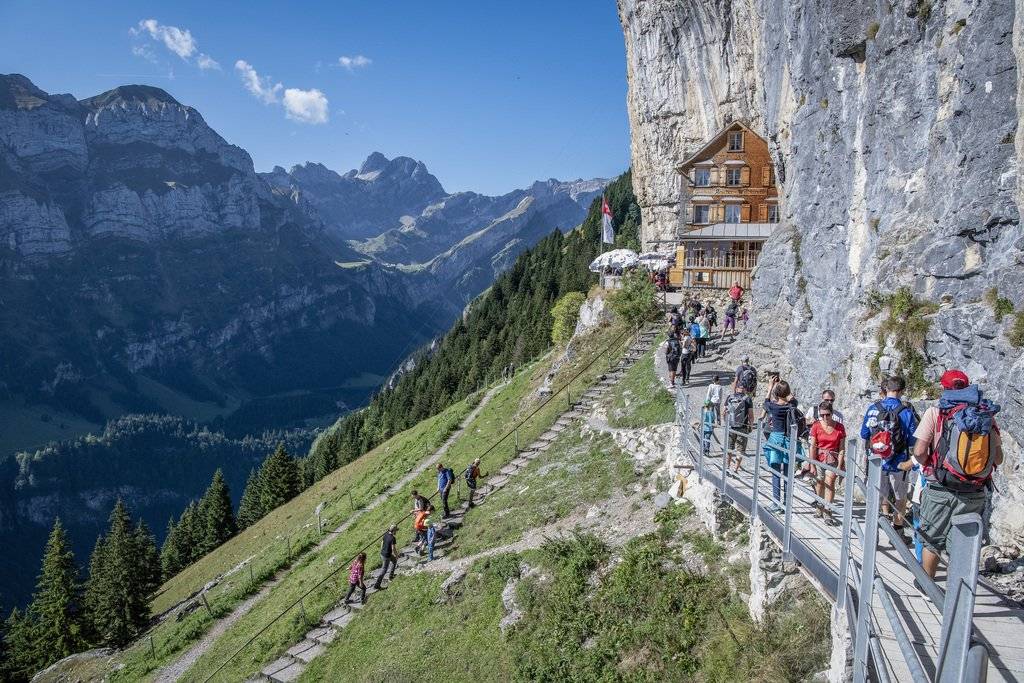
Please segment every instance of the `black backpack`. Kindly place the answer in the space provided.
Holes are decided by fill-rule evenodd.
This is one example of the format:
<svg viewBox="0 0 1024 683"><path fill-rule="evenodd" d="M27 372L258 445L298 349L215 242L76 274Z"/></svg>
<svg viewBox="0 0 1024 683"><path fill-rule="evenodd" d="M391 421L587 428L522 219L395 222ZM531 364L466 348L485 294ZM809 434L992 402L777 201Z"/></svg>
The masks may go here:
<svg viewBox="0 0 1024 683"><path fill-rule="evenodd" d="M797 437L800 439L806 439L809 435L810 428L808 426L805 414L796 406L791 406L787 421L787 437L793 424L797 424Z"/></svg>
<svg viewBox="0 0 1024 683"><path fill-rule="evenodd" d="M908 441L899 417L906 410L912 410L916 418L916 412L910 404L902 402L895 408L891 409L884 407L883 402L879 401L873 404L877 411L875 418L875 424L871 427L867 445L870 451L885 460L908 451Z"/></svg>
<svg viewBox="0 0 1024 683"><path fill-rule="evenodd" d="M745 426L748 424L749 410L749 402L748 398L745 394L733 393L726 401L726 406L727 414L733 427Z"/></svg>
<svg viewBox="0 0 1024 683"><path fill-rule="evenodd" d="M757 378L757 371L751 366L746 364L741 366L737 374L737 384L745 389L748 393L752 393L756 390Z"/></svg>
<svg viewBox="0 0 1024 683"><path fill-rule="evenodd" d="M679 358L682 353L682 348L677 338L673 338L668 340L666 348L666 358Z"/></svg>

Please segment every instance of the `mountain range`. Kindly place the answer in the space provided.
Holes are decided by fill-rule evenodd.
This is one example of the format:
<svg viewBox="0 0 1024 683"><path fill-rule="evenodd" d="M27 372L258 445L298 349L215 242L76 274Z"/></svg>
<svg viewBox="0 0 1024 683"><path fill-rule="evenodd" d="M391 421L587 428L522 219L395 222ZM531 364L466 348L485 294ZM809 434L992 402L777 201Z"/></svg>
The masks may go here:
<svg viewBox="0 0 1024 683"><path fill-rule="evenodd" d="M107 421L138 413L178 416L232 440L274 429L322 424L363 403L406 357L442 332L515 256L555 229L569 230L579 224L606 181L543 181L495 198L470 192L448 193L421 161L372 153L359 169L339 174L316 162L258 174L248 153L213 131L198 111L158 88L131 84L85 99L42 91L22 75L0 75L0 460L25 451L2 467L0 537L10 532L41 547L52 514L75 517L80 529L105 518L108 510L81 504L121 492L154 529L163 529L167 510L197 496L218 462L177 486L170 476L180 455L174 446L138 448L137 457L147 463L148 476L123 487L115 468L107 479L85 478L70 486L46 460L61 450L45 443L100 432ZM228 473L234 495L239 494L254 455ZM38 547L18 547L31 557L38 557ZM149 506L159 489L160 506Z"/></svg>

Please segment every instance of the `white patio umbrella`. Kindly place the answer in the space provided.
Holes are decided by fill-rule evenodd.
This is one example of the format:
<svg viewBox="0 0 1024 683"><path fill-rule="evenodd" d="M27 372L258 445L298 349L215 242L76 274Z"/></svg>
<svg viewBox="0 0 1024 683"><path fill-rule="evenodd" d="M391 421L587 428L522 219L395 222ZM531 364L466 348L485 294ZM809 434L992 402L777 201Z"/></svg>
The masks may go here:
<svg viewBox="0 0 1024 683"><path fill-rule="evenodd" d="M600 255L590 264L589 268L591 272L600 272L607 267L620 268L625 269L636 265L639 259L638 255L634 251L627 249L616 249Z"/></svg>

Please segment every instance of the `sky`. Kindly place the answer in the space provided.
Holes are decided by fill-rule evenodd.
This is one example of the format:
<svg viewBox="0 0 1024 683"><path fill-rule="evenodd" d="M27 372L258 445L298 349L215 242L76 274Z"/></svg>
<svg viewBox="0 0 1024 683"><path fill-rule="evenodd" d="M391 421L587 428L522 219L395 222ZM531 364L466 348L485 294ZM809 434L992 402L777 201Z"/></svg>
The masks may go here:
<svg viewBox="0 0 1024 683"><path fill-rule="evenodd" d="M613 177L629 167L629 142L623 38L613 0L464 0L365 2L114 2L73 3L44 0L1 0L0 5L0 73L22 73L48 93L70 93L81 99L126 83L160 86L182 103L195 107L219 134L251 153L258 171L315 160L341 172L358 166L372 151L421 159L450 192L468 190L497 195L545 178Z"/></svg>

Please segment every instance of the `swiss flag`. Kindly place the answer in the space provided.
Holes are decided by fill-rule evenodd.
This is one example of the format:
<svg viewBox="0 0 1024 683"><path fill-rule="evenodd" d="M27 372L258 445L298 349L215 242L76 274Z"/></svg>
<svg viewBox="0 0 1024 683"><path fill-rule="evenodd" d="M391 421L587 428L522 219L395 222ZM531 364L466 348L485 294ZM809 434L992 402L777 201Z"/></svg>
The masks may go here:
<svg viewBox="0 0 1024 683"><path fill-rule="evenodd" d="M602 203L601 211L602 215L602 242L610 244L614 243L614 233L612 223L612 212L607 202L606 197L602 196Z"/></svg>

